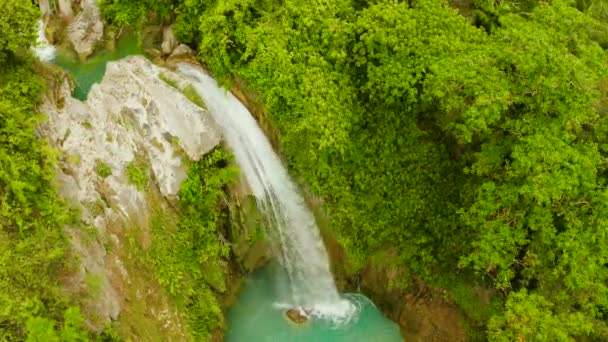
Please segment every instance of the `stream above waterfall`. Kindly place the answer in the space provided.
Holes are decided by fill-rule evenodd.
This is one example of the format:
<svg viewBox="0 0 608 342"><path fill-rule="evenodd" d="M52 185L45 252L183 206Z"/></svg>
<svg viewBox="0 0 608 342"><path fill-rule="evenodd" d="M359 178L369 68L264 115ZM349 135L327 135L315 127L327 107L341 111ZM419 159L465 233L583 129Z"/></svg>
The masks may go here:
<svg viewBox="0 0 608 342"><path fill-rule="evenodd" d="M183 66L178 70L190 79L223 130L224 138L233 152L245 178L259 202L261 208L269 217L266 223L269 228L267 235L274 243L276 260L247 277L242 286L238 299L227 312L228 330L224 340L231 341L382 341L402 341L398 326L383 316L371 301L361 294L338 294L330 269L328 257L313 216L264 134L246 108L228 92L218 87L216 81L199 68ZM58 50L51 61L72 74L76 84L74 97L85 100L92 85L102 80L108 62L141 52L136 36L127 36L120 40L114 52L100 51L85 63L81 63L68 52ZM298 325L288 320L284 312L291 308L301 308L307 312L308 322Z"/></svg>
<svg viewBox="0 0 608 342"><path fill-rule="evenodd" d="M100 82L104 75L107 62L117 60L132 55L142 54L142 49L138 43L138 39L136 35L132 33L125 33L120 38L114 51L103 50L98 52L89 58L86 63L81 63L74 52L58 49L52 62L67 71L72 75L75 82L75 87L73 95L76 98L84 101L93 84Z"/></svg>

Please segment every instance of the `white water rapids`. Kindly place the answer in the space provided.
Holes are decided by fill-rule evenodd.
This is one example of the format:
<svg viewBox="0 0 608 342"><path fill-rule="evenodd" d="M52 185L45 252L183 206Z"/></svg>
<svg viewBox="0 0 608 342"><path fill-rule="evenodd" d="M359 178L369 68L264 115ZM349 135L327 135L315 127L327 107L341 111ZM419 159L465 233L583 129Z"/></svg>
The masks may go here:
<svg viewBox="0 0 608 342"><path fill-rule="evenodd" d="M222 129L226 142L232 150L244 176L258 202L260 208L268 219L267 233L275 240L279 242L276 251L280 262L286 270L289 281L289 306L300 308L308 315L338 321L350 319L356 309L354 305L340 296L337 290L330 270L328 256L313 215L260 127L245 106L231 93L219 87L216 81L202 70L187 64L181 64L178 68L178 72L190 80L207 105L208 109Z"/></svg>
<svg viewBox="0 0 608 342"><path fill-rule="evenodd" d="M35 54L39 57L39 59L46 62L50 62L54 59L56 52L56 48L52 45L50 45L45 35L43 22L40 18L38 21L38 30L37 28L38 35L36 45L34 49Z"/></svg>

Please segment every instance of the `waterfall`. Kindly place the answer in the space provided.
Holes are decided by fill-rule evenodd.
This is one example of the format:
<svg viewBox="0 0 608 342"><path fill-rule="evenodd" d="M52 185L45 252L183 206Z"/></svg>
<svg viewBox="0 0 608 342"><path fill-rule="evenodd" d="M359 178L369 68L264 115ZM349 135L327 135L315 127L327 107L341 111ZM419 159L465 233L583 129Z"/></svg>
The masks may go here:
<svg viewBox="0 0 608 342"><path fill-rule="evenodd" d="M277 244L276 252L278 258L288 275L290 296L288 305L299 308L308 314L318 317L337 320L349 318L355 309L350 302L340 297L330 271L328 256L313 215L264 133L245 106L231 93L219 87L216 81L202 70L187 64L179 64L178 71L191 81L194 87L204 100L209 110L221 128L226 142L233 152L243 174L255 197L262 212L268 219L267 233Z"/></svg>
<svg viewBox="0 0 608 342"><path fill-rule="evenodd" d="M49 62L53 60L55 56L56 50L54 46L49 43L45 35L44 28L44 23L40 18L38 21L38 35L36 45L34 49L35 54L43 61Z"/></svg>

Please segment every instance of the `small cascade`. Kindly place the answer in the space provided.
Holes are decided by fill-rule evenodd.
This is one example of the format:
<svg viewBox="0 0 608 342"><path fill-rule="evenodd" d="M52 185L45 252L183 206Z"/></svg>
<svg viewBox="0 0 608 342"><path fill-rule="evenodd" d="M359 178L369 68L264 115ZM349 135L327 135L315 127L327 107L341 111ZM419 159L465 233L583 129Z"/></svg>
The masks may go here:
<svg viewBox="0 0 608 342"><path fill-rule="evenodd" d="M181 64L177 71L190 80L207 105L208 109L222 129L226 142L232 150L244 176L268 221L267 233L273 241L277 242L276 253L279 260L286 273L289 294L282 304L301 309L306 315L338 321L347 320L355 313L357 307L347 300L340 297L331 273L328 256L313 215L260 127L245 106L231 93L219 87L216 81L202 70L187 64Z"/></svg>
<svg viewBox="0 0 608 342"><path fill-rule="evenodd" d="M35 54L43 61L48 62L52 61L55 57L56 53L56 49L53 45L49 44L49 43L45 35L44 23L43 23L42 19L38 19L38 31L37 44L34 48Z"/></svg>

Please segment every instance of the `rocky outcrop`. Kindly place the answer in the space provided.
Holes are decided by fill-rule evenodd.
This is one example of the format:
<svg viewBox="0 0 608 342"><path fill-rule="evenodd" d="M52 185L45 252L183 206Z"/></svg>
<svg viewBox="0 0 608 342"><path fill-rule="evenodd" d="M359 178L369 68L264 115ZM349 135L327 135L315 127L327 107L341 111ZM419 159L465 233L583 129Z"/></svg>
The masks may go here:
<svg viewBox="0 0 608 342"><path fill-rule="evenodd" d="M66 48L73 48L80 60L84 62L95 50L99 46L103 45L104 39L104 27L100 11L97 4L97 0L59 0L52 2L48 0L39 0L39 6L45 20L45 32L48 39L52 44Z"/></svg>
<svg viewBox="0 0 608 342"><path fill-rule="evenodd" d="M95 0L83 0L81 3L81 11L69 25L67 29L67 35L81 61L85 61L94 51L99 42L101 42L103 38L104 26L101 17L100 11Z"/></svg>
<svg viewBox="0 0 608 342"><path fill-rule="evenodd" d="M163 40L161 45L161 49L164 54L167 55L171 54L177 45L177 40L173 32L173 26L172 25L165 27L163 30Z"/></svg>
<svg viewBox="0 0 608 342"><path fill-rule="evenodd" d="M286 311L286 317L292 322L299 325L306 323L308 321L308 317L299 309L295 308L291 308Z"/></svg>
<svg viewBox="0 0 608 342"><path fill-rule="evenodd" d="M267 263L271 258L271 247L264 235L264 229L261 215L258 210L256 200L245 185L244 181L241 181L235 185L231 191L230 225L228 234L232 244L232 251L239 266L246 273L252 272Z"/></svg>
<svg viewBox="0 0 608 342"><path fill-rule="evenodd" d="M175 59L188 57L192 57L194 56L194 52L191 48L184 44L179 44L173 51L169 57Z"/></svg>
<svg viewBox="0 0 608 342"><path fill-rule="evenodd" d="M51 9L50 5L49 0L39 0L39 7L43 16L45 16L51 13Z"/></svg>
<svg viewBox="0 0 608 342"><path fill-rule="evenodd" d="M73 15L73 11L72 6L73 0L58 0L57 3L59 11L59 14L65 18L71 18Z"/></svg>
<svg viewBox="0 0 608 342"><path fill-rule="evenodd" d="M420 280L414 279L407 285L403 283L409 276L406 266L398 262L396 250L388 248L372 258L368 265L356 276L358 290L370 297L386 316L398 324L405 341L419 342L434 341L447 341L462 342L468 340L463 324L463 316L456 306L445 299L446 291L442 289L434 289L429 287Z"/></svg>
<svg viewBox="0 0 608 342"><path fill-rule="evenodd" d="M186 177L180 150L192 160L198 160L200 156L209 151L219 143L220 134L213 120L206 110L189 101L180 91L159 78L159 74L169 77L178 85L186 86L188 82L170 71L157 67L143 57L130 57L119 61L108 63L106 73L101 83L93 86L86 102L82 102L67 96L63 109L54 108L47 103L42 109L49 115L49 127L51 136L62 142L61 147L63 151L82 156L79 165L85 174L91 172L96 164L96 159L100 159L109 165L115 172L105 180L117 192L120 199L127 199L133 189L119 189L125 184L120 176L127 164L138 154L143 152L150 161L153 173L162 194L166 196L174 195L178 192L181 181ZM132 198L121 203L134 202ZM124 211L128 211L128 206L124 206ZM81 196L87 196L85 191Z"/></svg>
<svg viewBox="0 0 608 342"><path fill-rule="evenodd" d="M75 292L95 283L95 299L85 300L84 308L92 328L101 330L105 323L116 318L120 313L125 294L119 287L130 283L131 279L117 251L122 244L120 231L134 225L144 225L151 217L149 195L128 182L127 169L132 162L145 165L152 189L170 203L179 190L181 181L186 177L187 159L196 160L219 144L220 134L212 118L207 111L191 102L176 87L185 87L187 82L178 75L158 67L141 57L130 57L107 65L106 73L101 83L93 86L85 103L71 97L69 82L65 78L58 90L51 92L41 107L41 111L48 115L48 120L39 130L62 153L61 169L58 173L59 193L81 208L83 224L88 229L67 228L75 250L80 256L80 265L73 279L68 282ZM158 77L160 73L174 81L171 86Z"/></svg>
<svg viewBox="0 0 608 342"><path fill-rule="evenodd" d="M191 63L196 60L194 51L185 44L179 44L167 58L162 63L168 67L176 68L178 64L182 62L186 62Z"/></svg>

